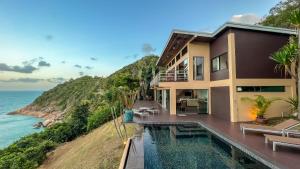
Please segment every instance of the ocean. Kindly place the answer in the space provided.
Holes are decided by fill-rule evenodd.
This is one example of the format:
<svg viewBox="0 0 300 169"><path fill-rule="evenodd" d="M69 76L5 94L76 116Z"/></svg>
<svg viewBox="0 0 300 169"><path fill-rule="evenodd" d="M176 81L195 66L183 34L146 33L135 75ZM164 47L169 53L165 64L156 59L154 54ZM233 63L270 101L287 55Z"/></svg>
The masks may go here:
<svg viewBox="0 0 300 169"><path fill-rule="evenodd" d="M29 116L17 115L7 115L8 112L12 112L29 104L36 98L42 94L42 91L0 91L0 149L4 148L11 144L15 141L22 137L32 133L41 131L43 129L34 129L32 125L38 122L43 120L42 119Z"/></svg>

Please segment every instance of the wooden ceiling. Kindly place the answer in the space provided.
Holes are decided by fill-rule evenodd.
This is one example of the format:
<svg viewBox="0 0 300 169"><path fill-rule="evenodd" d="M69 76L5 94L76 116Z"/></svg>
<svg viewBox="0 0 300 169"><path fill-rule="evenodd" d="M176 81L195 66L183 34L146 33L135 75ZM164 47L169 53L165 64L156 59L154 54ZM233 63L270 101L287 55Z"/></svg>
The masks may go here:
<svg viewBox="0 0 300 169"><path fill-rule="evenodd" d="M193 38L193 35L187 34L182 34L174 33L171 37L157 65L160 66L164 66L175 57L176 54L183 48L185 44Z"/></svg>

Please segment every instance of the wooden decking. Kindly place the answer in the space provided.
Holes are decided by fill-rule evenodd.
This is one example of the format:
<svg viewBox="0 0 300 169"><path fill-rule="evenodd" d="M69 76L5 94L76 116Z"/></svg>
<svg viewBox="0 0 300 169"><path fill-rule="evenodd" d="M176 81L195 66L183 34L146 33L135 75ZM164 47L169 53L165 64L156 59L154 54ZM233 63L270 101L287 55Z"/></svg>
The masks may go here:
<svg viewBox="0 0 300 169"><path fill-rule="evenodd" d="M255 134L251 133L243 135L239 127L239 123L233 123L214 117L210 115L200 115L194 114L183 117L174 115L170 115L168 111L160 107L156 102L150 101L139 101L135 104L134 108L145 107L154 107L158 108L160 112L156 115L151 115L147 117L134 117L134 122L141 124L161 124L184 123L196 123L200 124L211 132L217 135L223 139L228 142L257 159L258 159L272 168L294 169L298 169L300 165L300 150L282 147L278 147L277 152L273 152L271 144L264 144L264 138L262 134Z"/></svg>

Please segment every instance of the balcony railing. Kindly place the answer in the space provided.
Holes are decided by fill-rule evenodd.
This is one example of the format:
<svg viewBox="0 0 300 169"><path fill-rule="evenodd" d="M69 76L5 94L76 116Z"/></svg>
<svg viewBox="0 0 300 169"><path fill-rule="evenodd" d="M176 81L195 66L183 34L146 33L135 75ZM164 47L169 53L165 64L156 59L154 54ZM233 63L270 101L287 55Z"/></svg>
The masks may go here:
<svg viewBox="0 0 300 169"><path fill-rule="evenodd" d="M186 70L180 70L176 71L170 72L163 71L159 72L152 80L150 84L153 88L153 86L157 86L159 82L184 82L188 81L188 71Z"/></svg>

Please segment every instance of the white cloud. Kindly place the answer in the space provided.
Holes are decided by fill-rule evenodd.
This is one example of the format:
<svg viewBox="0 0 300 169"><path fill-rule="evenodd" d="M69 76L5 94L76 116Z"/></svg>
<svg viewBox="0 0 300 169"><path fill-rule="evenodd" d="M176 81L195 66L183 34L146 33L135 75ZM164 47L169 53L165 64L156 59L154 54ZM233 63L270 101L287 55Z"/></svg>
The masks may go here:
<svg viewBox="0 0 300 169"><path fill-rule="evenodd" d="M247 24L255 24L261 21L261 18L255 14L241 14L237 15L233 15L230 20L232 22L242 23Z"/></svg>

